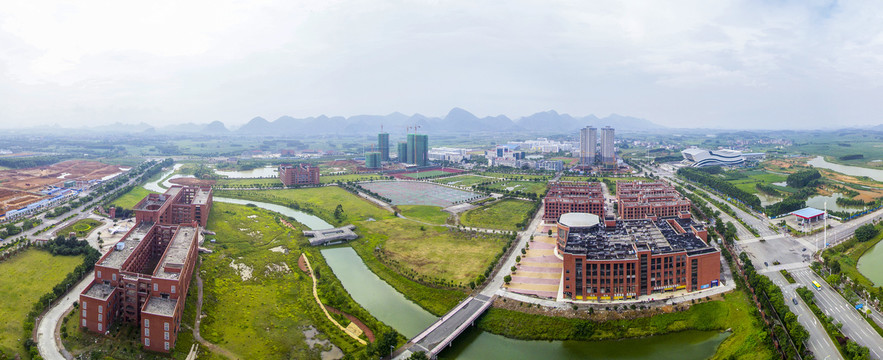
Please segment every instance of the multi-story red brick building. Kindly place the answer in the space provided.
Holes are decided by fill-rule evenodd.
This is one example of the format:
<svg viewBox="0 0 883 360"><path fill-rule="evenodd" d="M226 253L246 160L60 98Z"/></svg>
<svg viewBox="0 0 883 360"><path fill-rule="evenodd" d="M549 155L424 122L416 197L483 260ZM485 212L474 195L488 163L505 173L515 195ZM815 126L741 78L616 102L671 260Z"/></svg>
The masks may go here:
<svg viewBox="0 0 883 360"><path fill-rule="evenodd" d="M165 194L151 194L136 205L136 225L104 256L95 264L95 280L80 294L80 325L93 332L106 333L113 322L122 321L137 324L140 329L141 342L145 349L161 352L169 352L175 345L186 296L198 254L200 226L205 226L212 202L212 192L210 188L172 186Z"/></svg>
<svg viewBox="0 0 883 360"><path fill-rule="evenodd" d="M601 222L597 215L582 213L563 214L558 223L558 250L564 257L563 289L564 297L574 300L618 300L668 291L680 290L695 291L718 285L720 276L720 252L707 244L707 232L703 225L691 221L689 213L681 213L679 217L663 219L623 220Z"/></svg>
<svg viewBox="0 0 883 360"><path fill-rule="evenodd" d="M618 216L622 219L645 219L653 216L660 218L676 217L682 212L690 212L691 202L676 191L673 186L663 182L647 182L635 181L633 182L618 182L616 188Z"/></svg>
<svg viewBox="0 0 883 360"><path fill-rule="evenodd" d="M295 165L287 164L281 164L278 170L280 180L285 186L298 185L307 185L312 184L316 185L320 184L320 171L319 167L314 166L307 164L299 164Z"/></svg>
<svg viewBox="0 0 883 360"><path fill-rule="evenodd" d="M543 221L552 222L557 221L562 214L574 212L585 213L591 213L600 216L604 216L605 212L605 201L600 183L594 182L557 182L551 184L549 189L543 201L544 209Z"/></svg>

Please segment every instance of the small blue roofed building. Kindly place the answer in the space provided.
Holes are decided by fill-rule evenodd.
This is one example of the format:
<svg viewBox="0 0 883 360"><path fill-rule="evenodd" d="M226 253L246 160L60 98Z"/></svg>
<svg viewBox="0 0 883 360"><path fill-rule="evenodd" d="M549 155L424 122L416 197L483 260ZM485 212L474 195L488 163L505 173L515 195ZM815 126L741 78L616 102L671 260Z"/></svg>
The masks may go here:
<svg viewBox="0 0 883 360"><path fill-rule="evenodd" d="M790 213L790 214L795 216L799 223L808 223L816 221L825 219L825 211L817 209L811 207L807 207Z"/></svg>

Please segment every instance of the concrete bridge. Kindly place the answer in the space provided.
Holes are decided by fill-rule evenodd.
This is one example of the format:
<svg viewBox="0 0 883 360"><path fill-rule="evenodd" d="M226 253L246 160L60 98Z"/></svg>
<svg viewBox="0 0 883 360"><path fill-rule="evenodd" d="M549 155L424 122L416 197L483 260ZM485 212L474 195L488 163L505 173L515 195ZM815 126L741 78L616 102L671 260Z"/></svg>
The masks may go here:
<svg viewBox="0 0 883 360"><path fill-rule="evenodd" d="M431 359L436 357L444 348L448 346L461 334L481 315L490 307L496 296L476 295L475 298L471 296L465 299L453 309L438 320L403 346L401 351L394 359L407 359L414 352L423 351Z"/></svg>

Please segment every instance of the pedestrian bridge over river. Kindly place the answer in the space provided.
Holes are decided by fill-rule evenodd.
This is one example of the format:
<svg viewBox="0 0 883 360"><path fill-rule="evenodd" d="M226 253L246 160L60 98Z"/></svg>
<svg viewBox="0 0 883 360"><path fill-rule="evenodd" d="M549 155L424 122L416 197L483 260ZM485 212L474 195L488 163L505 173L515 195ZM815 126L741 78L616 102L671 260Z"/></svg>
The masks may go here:
<svg viewBox="0 0 883 360"><path fill-rule="evenodd" d="M453 309L404 345L396 359L407 359L413 352L424 351L429 358L435 358L445 347L450 346L454 339L464 332L466 328L472 325L477 318L484 313L491 304L496 296L490 297L483 295L478 295L474 297L471 296L465 299Z"/></svg>

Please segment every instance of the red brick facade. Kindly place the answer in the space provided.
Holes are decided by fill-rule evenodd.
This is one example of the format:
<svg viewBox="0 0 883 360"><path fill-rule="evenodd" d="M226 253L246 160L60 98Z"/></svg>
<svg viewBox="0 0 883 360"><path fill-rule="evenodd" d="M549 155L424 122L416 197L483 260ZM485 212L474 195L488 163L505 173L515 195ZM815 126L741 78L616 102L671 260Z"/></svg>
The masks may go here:
<svg viewBox="0 0 883 360"><path fill-rule="evenodd" d="M600 183L576 182L558 182L550 185L550 188L543 200L544 212L543 220L549 222L557 221L562 214L569 213L591 213L599 216L603 218L605 210L605 202L602 189Z"/></svg>
<svg viewBox="0 0 883 360"><path fill-rule="evenodd" d="M320 170L318 167L307 164L299 164L295 165L287 164L281 164L278 171L280 180L285 186L298 185L316 185L320 184Z"/></svg>
<svg viewBox="0 0 883 360"><path fill-rule="evenodd" d="M136 225L106 254L95 264L95 279L80 296L80 325L93 332L104 333L115 320L139 324L142 345L149 351L168 352L174 348L184 307L184 303L198 255L198 243L200 227L205 225L211 206L211 189L189 188L174 186L164 194L152 194L136 205Z"/></svg>
<svg viewBox="0 0 883 360"><path fill-rule="evenodd" d="M662 182L636 182L618 182L616 188L618 215L621 219L643 219L653 216L660 218L677 217L682 211L690 212L691 202L679 194L672 186Z"/></svg>

